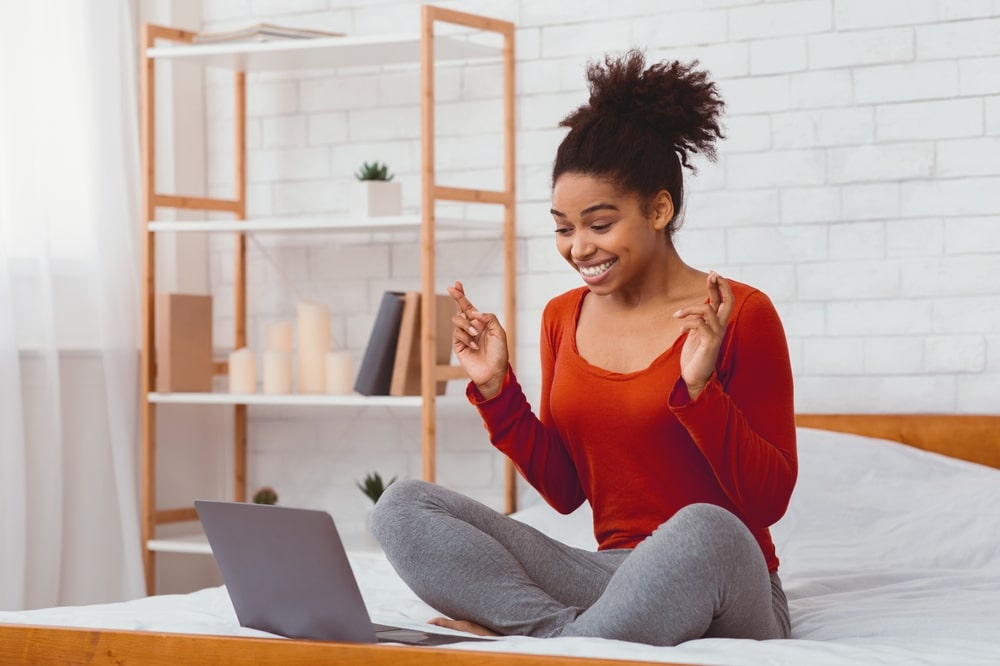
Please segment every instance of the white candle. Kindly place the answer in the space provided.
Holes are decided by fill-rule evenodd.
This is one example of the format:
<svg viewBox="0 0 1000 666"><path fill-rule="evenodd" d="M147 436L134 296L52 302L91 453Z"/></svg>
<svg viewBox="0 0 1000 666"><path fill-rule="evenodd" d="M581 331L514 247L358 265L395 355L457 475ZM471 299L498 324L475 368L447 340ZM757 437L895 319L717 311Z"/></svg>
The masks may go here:
<svg viewBox="0 0 1000 666"><path fill-rule="evenodd" d="M256 364L255 357L252 351L246 348L241 348L229 353L229 389L231 393L254 393L256 389Z"/></svg>
<svg viewBox="0 0 1000 666"><path fill-rule="evenodd" d="M329 348L329 311L324 307L314 303L298 303L298 389L300 393L323 393L325 389L326 373L325 369L326 355Z"/></svg>
<svg viewBox="0 0 1000 666"><path fill-rule="evenodd" d="M279 351L292 352L293 332L292 322L288 321L282 321L270 324L267 328L267 336L266 349L269 350Z"/></svg>
<svg viewBox="0 0 1000 666"><path fill-rule="evenodd" d="M272 395L289 394L292 390L292 377L291 352L282 350L268 349L263 352L263 393Z"/></svg>
<svg viewBox="0 0 1000 666"><path fill-rule="evenodd" d="M350 395L353 391L353 367L351 353L344 351L327 352L326 359L326 393L337 395Z"/></svg>

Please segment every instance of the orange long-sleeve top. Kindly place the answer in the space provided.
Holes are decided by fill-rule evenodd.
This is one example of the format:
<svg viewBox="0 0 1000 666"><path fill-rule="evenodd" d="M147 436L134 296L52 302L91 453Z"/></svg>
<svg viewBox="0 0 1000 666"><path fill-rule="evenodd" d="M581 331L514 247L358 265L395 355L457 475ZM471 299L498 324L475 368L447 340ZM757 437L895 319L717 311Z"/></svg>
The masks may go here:
<svg viewBox="0 0 1000 666"><path fill-rule="evenodd" d="M763 292L732 280L734 307L711 380L695 400L691 400L679 371L684 335L641 372L615 373L593 366L580 356L575 341L576 325L588 287L574 289L550 300L543 313L541 343L542 382L540 412L536 417L510 368L500 393L486 401L471 382L466 395L481 413L493 445L509 457L522 474L558 512L570 513L586 500L591 503L598 549L633 548L682 507L703 501L725 508L744 521L759 544L770 571L777 570L778 560L768 528L785 513L797 475L792 377L783 327L773 305Z"/></svg>

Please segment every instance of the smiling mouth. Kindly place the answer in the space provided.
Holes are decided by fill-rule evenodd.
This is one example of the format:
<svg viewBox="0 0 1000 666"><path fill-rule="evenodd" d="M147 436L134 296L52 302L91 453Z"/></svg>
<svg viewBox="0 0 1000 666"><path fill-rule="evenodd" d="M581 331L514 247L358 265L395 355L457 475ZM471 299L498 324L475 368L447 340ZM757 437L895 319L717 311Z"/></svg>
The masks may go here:
<svg viewBox="0 0 1000 666"><path fill-rule="evenodd" d="M588 267L580 266L579 269L580 273L586 278L594 278L601 275L611 268L611 266L615 264L617 260L610 260L594 266L586 266Z"/></svg>

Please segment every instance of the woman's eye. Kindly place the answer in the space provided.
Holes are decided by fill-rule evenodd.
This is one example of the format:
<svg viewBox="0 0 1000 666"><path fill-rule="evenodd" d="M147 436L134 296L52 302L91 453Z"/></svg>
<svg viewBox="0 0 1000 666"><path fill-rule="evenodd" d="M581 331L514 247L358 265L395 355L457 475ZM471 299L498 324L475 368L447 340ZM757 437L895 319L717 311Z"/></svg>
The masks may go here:
<svg viewBox="0 0 1000 666"><path fill-rule="evenodd" d="M571 231L571 229L567 227L558 227L554 230L557 235L568 235Z"/></svg>
<svg viewBox="0 0 1000 666"><path fill-rule="evenodd" d="M611 223L601 223L597 224L592 224L589 228L593 231L599 233L606 231L611 228Z"/></svg>

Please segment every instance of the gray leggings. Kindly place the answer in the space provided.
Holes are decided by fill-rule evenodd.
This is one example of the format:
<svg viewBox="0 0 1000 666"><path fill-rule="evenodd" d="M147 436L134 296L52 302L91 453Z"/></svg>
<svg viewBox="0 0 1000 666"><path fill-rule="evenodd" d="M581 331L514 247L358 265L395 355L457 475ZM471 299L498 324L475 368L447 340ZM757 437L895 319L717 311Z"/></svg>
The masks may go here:
<svg viewBox="0 0 1000 666"><path fill-rule="evenodd" d="M769 574L760 548L748 529L732 513L710 504L696 504L683 508L635 548L594 552L567 546L524 524L453 491L420 481L399 481L391 485L379 501L372 516L372 530L398 574L419 597L436 610L452 618L472 621L503 635L604 637L657 645L672 645L702 637L769 639L790 637L788 606L777 574Z"/></svg>

